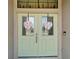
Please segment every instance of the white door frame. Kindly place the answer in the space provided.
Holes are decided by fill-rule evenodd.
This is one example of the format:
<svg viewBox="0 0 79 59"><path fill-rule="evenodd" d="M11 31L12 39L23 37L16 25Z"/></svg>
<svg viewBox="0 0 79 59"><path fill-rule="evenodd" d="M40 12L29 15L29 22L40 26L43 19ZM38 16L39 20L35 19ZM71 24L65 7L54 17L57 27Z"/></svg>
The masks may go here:
<svg viewBox="0 0 79 59"><path fill-rule="evenodd" d="M14 59L18 59L18 55L17 50L18 50L17 41L18 43L17 36L17 31L18 33L17 28L18 30L17 24L18 20L17 22L17 14L22 13L29 13L27 12L32 13L42 13L40 14L44 13L48 13L51 14L49 13L58 14L58 25L59 23L58 28L58 35L61 35L57 37L59 38L58 41L58 45L59 45L58 49L59 53L58 51L58 57L56 57L58 58L54 57L50 59L56 59L54 58L58 59L62 59L62 0L58 0L58 9L17 9L17 0L14 0ZM49 58L48 57L48 59L49 59Z"/></svg>
<svg viewBox="0 0 79 59"><path fill-rule="evenodd" d="M61 59L62 53L62 43L61 45L62 39L62 22L60 14L58 14L58 36L59 34L58 39L59 37L58 42L58 57L56 58ZM17 59L18 55L17 50L18 52L18 42L17 31L18 33L17 29L18 29L17 25L18 19L17 20L17 16L16 14L16 19L14 23L15 23L14 26L14 58ZM57 57L53 57L51 58L55 58ZM20 14L20 13L19 12L19 14ZM57 13L56 12L56 14L57 14Z"/></svg>

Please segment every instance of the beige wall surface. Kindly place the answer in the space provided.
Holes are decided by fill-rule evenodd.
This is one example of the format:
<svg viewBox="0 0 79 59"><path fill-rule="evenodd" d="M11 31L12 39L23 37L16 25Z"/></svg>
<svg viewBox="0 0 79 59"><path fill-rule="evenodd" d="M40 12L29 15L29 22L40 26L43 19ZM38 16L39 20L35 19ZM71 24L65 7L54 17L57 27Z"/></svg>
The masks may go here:
<svg viewBox="0 0 79 59"><path fill-rule="evenodd" d="M14 44L13 39L13 1L12 0L8 0L8 59L13 59L13 42ZM5 57L5 56L4 55L4 57Z"/></svg>
<svg viewBox="0 0 79 59"><path fill-rule="evenodd" d="M70 0L63 0L63 6L62 4L63 9L63 13L62 11L63 17L63 31L66 31L67 32L66 35L67 36L63 36L62 47L63 48L62 55L62 59L70 59Z"/></svg>

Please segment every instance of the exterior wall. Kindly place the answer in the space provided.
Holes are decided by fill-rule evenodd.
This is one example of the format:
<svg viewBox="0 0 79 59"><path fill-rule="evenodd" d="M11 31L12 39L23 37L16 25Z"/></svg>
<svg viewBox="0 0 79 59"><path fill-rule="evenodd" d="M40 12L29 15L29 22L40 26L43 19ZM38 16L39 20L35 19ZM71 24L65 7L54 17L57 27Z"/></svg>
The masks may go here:
<svg viewBox="0 0 79 59"><path fill-rule="evenodd" d="M63 0L63 6L62 4L63 8L63 31L66 31L67 32L65 37L64 35L63 37L62 46L63 44L62 49L63 47L62 55L62 59L70 59L70 1L68 0Z"/></svg>
<svg viewBox="0 0 79 59"><path fill-rule="evenodd" d="M13 59L13 42L14 44L13 39L13 1L12 0L8 0L8 37L9 35L8 40L8 59Z"/></svg>

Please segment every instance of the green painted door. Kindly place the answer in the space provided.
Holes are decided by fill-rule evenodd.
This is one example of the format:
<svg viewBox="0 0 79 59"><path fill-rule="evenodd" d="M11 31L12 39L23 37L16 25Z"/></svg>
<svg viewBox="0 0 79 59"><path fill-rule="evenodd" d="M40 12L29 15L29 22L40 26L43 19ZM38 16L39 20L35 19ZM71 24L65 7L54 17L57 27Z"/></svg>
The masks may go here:
<svg viewBox="0 0 79 59"><path fill-rule="evenodd" d="M37 27L36 23L37 25L37 21L36 18L37 18L36 14L30 14L28 19L28 14L19 14L18 17L18 56L21 57L32 56L36 56L38 51L37 50L36 37ZM24 21L25 23L29 18L29 21L33 24L31 25L32 27L30 30L28 26L26 27L29 29L26 30L24 26Z"/></svg>
<svg viewBox="0 0 79 59"><path fill-rule="evenodd" d="M57 30L57 14L48 14L50 15L44 14L28 14L30 15L26 14L18 14L18 57L32 57L47 56L58 56L58 55L57 51L58 53L57 47L58 49L58 45Z"/></svg>
<svg viewBox="0 0 79 59"><path fill-rule="evenodd" d="M57 14L48 14L50 15L44 14L39 14L39 18L38 25L39 23L38 28L38 45L39 45L38 49L39 53L39 56L58 56L57 52L58 53L57 47L58 49L58 45L56 44L58 44L57 33ZM49 24L49 26L47 27L49 30L46 29L46 31L44 27L45 25ZM47 23L44 25L44 24L46 21ZM52 24L51 25L51 23L52 23Z"/></svg>

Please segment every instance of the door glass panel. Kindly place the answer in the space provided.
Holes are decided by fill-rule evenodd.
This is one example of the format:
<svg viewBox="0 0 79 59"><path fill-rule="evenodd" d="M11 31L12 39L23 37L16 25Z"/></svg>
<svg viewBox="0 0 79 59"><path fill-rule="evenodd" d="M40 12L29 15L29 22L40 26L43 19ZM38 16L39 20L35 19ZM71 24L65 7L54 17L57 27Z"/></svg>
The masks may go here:
<svg viewBox="0 0 79 59"><path fill-rule="evenodd" d="M38 0L27 0L32 3L34 2L38 2Z"/></svg>
<svg viewBox="0 0 79 59"><path fill-rule="evenodd" d="M49 3L53 2L57 2L57 0L48 0L48 2L51 2Z"/></svg>
<svg viewBox="0 0 79 59"><path fill-rule="evenodd" d="M29 35L33 33L34 33L34 17L33 16L29 16L29 19L27 16L23 16L22 19L22 35L28 35L29 33Z"/></svg>
<svg viewBox="0 0 79 59"><path fill-rule="evenodd" d="M40 2L44 3L48 1L46 0L39 0L39 2Z"/></svg>
<svg viewBox="0 0 79 59"><path fill-rule="evenodd" d="M53 17L49 16L43 16L42 19L42 29L43 35L53 35Z"/></svg>

